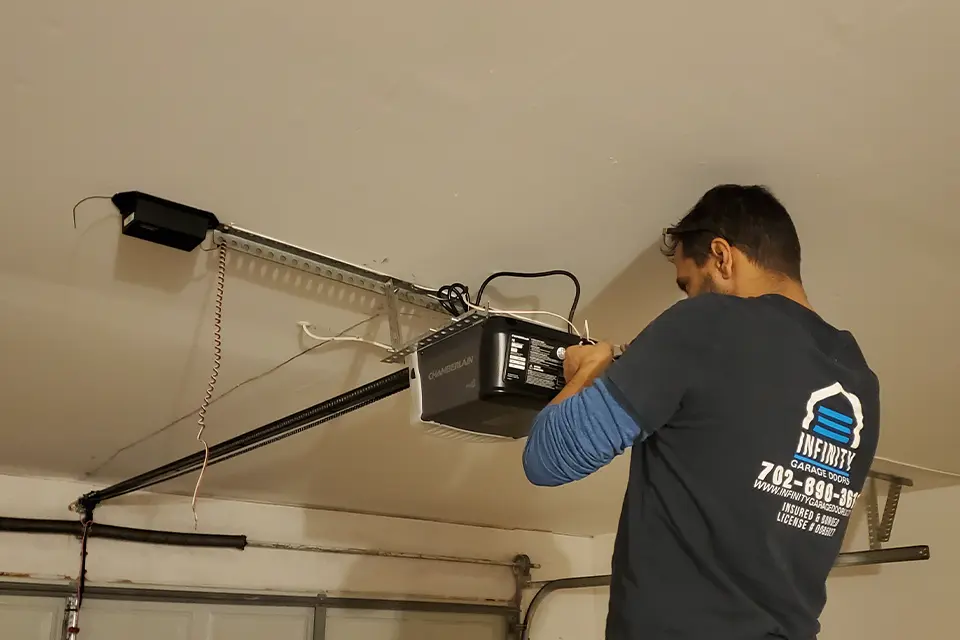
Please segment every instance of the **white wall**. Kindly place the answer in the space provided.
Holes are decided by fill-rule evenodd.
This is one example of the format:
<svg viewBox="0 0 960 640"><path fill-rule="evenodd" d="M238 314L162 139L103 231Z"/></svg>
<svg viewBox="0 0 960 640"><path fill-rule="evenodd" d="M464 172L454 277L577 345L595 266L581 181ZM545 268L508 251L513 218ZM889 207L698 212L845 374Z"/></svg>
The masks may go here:
<svg viewBox="0 0 960 640"><path fill-rule="evenodd" d="M345 593L378 596L400 595L471 600L511 598L514 580L508 568L393 559L254 549L242 551L180 548L133 544L92 538L89 543L88 576L93 584L129 584L219 589L268 590L289 593ZM347 547L367 547L412 552L509 559L518 553L526 553L543 566L533 574L536 581L595 572L592 539L525 531L511 531L219 500L201 500L199 511L201 533L245 534L251 539ZM71 579L78 573L79 542L69 537L0 533L0 578ZM0 475L0 516L67 519L75 518L67 506L92 486L76 482ZM106 524L191 532L193 523L188 499L140 493L98 507L95 519ZM588 594L574 593L556 596L542 611L536 639L597 637L595 602Z"/></svg>
<svg viewBox="0 0 960 640"><path fill-rule="evenodd" d="M899 506L890 543L884 546L931 545L931 559L926 561L836 570L828 581L828 604L821 621L823 629L820 640L838 640L852 638L870 638L874 640L901 640L908 637L927 638L960 637L956 615L960 594L960 486L904 492ZM867 548L866 522L861 517L850 535L858 548Z"/></svg>

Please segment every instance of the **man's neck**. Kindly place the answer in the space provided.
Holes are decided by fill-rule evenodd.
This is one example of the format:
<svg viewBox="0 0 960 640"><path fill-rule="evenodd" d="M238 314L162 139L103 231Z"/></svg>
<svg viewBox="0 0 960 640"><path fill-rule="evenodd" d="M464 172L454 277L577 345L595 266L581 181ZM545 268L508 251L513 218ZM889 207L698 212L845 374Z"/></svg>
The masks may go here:
<svg viewBox="0 0 960 640"><path fill-rule="evenodd" d="M808 299L802 284L792 279L773 276L767 276L756 279L739 294L745 297L757 297L765 295L780 295L792 301L813 311L813 308Z"/></svg>

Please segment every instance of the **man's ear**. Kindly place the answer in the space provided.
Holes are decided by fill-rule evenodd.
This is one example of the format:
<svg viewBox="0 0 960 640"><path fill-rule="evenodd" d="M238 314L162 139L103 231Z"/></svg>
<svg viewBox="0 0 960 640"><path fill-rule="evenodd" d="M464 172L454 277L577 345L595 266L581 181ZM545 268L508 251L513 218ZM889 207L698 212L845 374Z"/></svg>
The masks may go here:
<svg viewBox="0 0 960 640"><path fill-rule="evenodd" d="M731 279L733 276L733 252L732 248L728 242L721 238L714 238L710 245L711 255L716 265L717 270L721 277L725 279Z"/></svg>

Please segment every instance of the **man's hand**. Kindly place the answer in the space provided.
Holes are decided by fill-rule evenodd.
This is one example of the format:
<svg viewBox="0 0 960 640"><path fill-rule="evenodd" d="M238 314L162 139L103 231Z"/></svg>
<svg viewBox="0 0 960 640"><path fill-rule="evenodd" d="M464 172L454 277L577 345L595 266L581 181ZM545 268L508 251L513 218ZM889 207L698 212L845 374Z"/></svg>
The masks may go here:
<svg viewBox="0 0 960 640"><path fill-rule="evenodd" d="M592 383L594 379L601 375L613 360L613 346L604 342L590 345L577 345L566 348L564 363L564 374L566 385L550 404L557 404L588 386Z"/></svg>
<svg viewBox="0 0 960 640"><path fill-rule="evenodd" d="M567 348L564 363L564 373L565 379L568 383L578 376L582 378L589 376L588 382L600 375L612 361L614 356L613 345L606 343L600 342L595 344L581 345L575 345Z"/></svg>

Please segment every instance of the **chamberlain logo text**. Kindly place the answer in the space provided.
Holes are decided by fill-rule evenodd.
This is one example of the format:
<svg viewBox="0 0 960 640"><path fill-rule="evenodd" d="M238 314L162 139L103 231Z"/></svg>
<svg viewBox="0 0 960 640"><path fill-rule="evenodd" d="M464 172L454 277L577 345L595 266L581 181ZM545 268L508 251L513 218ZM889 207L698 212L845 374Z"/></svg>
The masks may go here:
<svg viewBox="0 0 960 640"><path fill-rule="evenodd" d="M436 370L431 371L428 375L428 380L434 380L447 374L469 365L471 365L474 361L474 356L469 356L461 360L456 361Z"/></svg>

